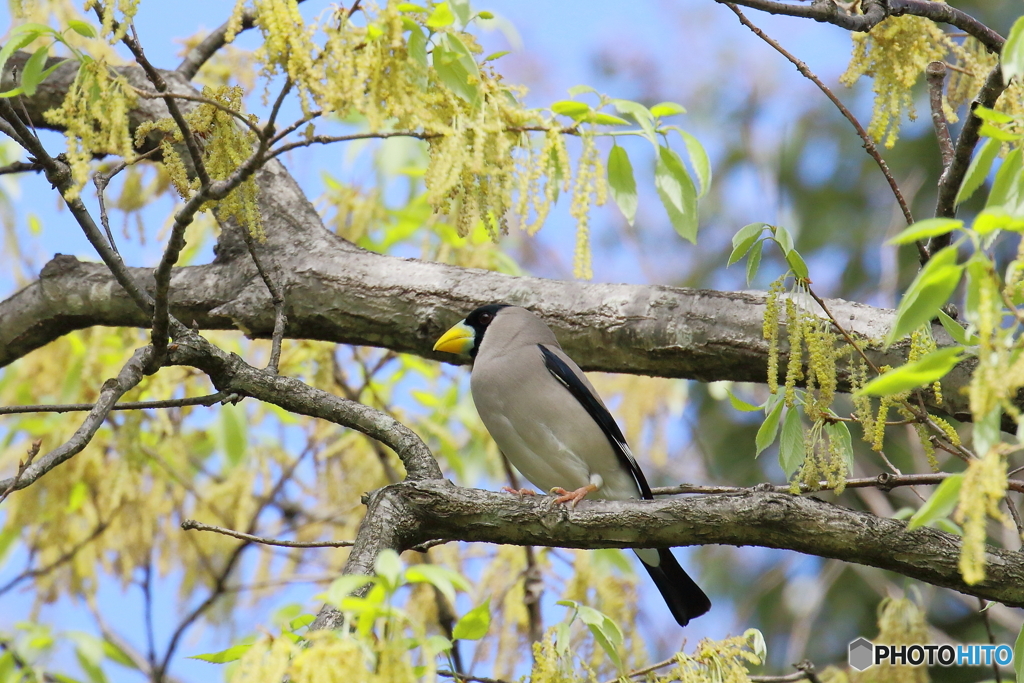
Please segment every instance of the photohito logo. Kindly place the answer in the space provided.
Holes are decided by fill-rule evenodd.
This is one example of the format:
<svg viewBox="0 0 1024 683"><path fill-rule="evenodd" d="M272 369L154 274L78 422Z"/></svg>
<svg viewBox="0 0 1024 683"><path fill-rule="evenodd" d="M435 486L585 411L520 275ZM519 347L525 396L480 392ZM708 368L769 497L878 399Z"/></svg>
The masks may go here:
<svg viewBox="0 0 1024 683"><path fill-rule="evenodd" d="M994 663L999 666L1011 665L1013 658L1013 651L1009 645L971 644L949 645L920 644L900 645L876 645L865 638L861 637L849 643L848 660L850 667L858 671L863 671L872 666L887 662L891 665L930 666L990 666Z"/></svg>

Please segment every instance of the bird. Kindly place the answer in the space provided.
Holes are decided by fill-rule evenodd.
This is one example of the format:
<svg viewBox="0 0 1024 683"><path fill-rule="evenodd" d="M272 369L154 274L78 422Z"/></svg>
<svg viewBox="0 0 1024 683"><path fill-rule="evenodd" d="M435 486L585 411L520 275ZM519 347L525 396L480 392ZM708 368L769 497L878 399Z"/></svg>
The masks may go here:
<svg viewBox="0 0 1024 683"><path fill-rule="evenodd" d="M537 315L522 307L498 303L478 307L438 338L433 350L469 356L473 359L470 383L472 396L481 420L505 457L536 487L557 495L553 504L566 503L574 506L585 497L608 500L653 499L652 491L615 420L584 373L561 348L550 328ZM682 568L669 549L633 549L661 593L678 625L683 626L710 610L710 599Z"/></svg>

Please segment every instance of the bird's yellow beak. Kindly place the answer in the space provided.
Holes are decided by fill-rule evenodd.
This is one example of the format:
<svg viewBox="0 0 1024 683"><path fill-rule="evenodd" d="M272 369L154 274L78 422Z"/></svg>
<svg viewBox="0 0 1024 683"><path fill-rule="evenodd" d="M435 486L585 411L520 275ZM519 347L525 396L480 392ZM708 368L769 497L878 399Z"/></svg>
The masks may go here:
<svg viewBox="0 0 1024 683"><path fill-rule="evenodd" d="M465 324L464 319L452 327L440 337L434 345L432 350L464 355L469 353L475 344L475 332L473 328Z"/></svg>

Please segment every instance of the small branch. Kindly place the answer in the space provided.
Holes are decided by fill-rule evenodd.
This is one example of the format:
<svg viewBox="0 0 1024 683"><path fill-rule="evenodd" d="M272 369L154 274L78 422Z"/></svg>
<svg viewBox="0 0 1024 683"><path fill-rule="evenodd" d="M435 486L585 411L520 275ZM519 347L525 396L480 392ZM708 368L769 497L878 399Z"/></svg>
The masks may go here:
<svg viewBox="0 0 1024 683"><path fill-rule="evenodd" d="M188 531L192 530L213 532L254 543L273 546L297 548L349 547L353 545L354 541L332 541L310 542L291 541L261 537L216 526L209 525L189 519L181 522L181 529Z"/></svg>
<svg viewBox="0 0 1024 683"><path fill-rule="evenodd" d="M122 410L136 410L185 407L192 406L209 406L232 401L233 395L221 392L205 396L174 399L117 403L110 409L115 411ZM0 406L0 415L53 412L57 413L90 411L97 405L93 403L79 403L75 404L32 405L24 406Z"/></svg>
<svg viewBox="0 0 1024 683"><path fill-rule="evenodd" d="M723 3L736 14L742 24L791 62L803 76L814 83L852 125L861 139L865 150L876 162L887 181L901 209L908 225L915 222L910 209L895 179L871 138L857 119L839 99L807 66L759 28L749 21L734 2ZM924 245L919 243L918 247L921 252L921 258L927 261L927 252L924 252Z"/></svg>
<svg viewBox="0 0 1024 683"><path fill-rule="evenodd" d="M452 672L448 670L438 670L437 675L448 678L452 678L458 681L465 681L475 683L511 683L503 679L497 679Z"/></svg>
<svg viewBox="0 0 1024 683"><path fill-rule="evenodd" d="M955 200L969 165L973 151L980 138L979 131L983 121L973 113L974 108L979 105L991 108L1005 89L1002 77L1001 65L997 64L989 74L984 85L972 104L969 113L956 142L953 159L940 176L935 216L951 218L956 216L956 207ZM934 253L950 244L952 233L931 238L928 247L929 253Z"/></svg>
<svg viewBox="0 0 1024 683"><path fill-rule="evenodd" d="M38 162L25 162L17 161L0 167L0 175L4 175L27 172L41 172L45 170L43 165Z"/></svg>
<svg viewBox="0 0 1024 683"><path fill-rule="evenodd" d="M272 335L272 342L270 358L266 369L274 374L278 372L283 340L287 323L287 316L285 310L285 300L283 290L274 282L257 249L254 238L246 225L238 226L249 253L265 285L270 293L274 307L275 319ZM273 123L269 123L268 128L272 127Z"/></svg>
<svg viewBox="0 0 1024 683"><path fill-rule="evenodd" d="M940 61L932 61L926 69L926 77L929 93L929 98L933 124L940 150L943 170L947 169L952 162L954 154L953 145L943 107L943 90L946 71L945 63Z"/></svg>
<svg viewBox="0 0 1024 683"><path fill-rule="evenodd" d="M191 49L175 70L188 80L193 79L203 65L217 53L227 42L226 38L231 21L230 19L213 31L197 45ZM242 13L238 34L254 27L257 14L253 9L247 8Z"/></svg>
<svg viewBox="0 0 1024 683"><path fill-rule="evenodd" d="M0 503L2 503L15 489L25 472L38 454L43 440L37 439L30 447L24 460L19 461L18 471L10 485L6 487L0 495Z"/></svg>
<svg viewBox="0 0 1024 683"><path fill-rule="evenodd" d="M9 591L23 581L43 576L73 559L80 550L97 538L108 528L111 521L107 520L100 523L88 537L77 543L49 564L35 569L27 570L10 580L0 588L0 596Z"/></svg>
<svg viewBox="0 0 1024 683"><path fill-rule="evenodd" d="M144 347L137 350L124 366L116 378L108 380L102 385L99 398L82 424L69 440L34 463L16 477L0 481L0 490L20 490L28 487L48 472L83 450L89 443L119 398L125 393L136 386L144 377L144 370L153 354L152 347Z"/></svg>

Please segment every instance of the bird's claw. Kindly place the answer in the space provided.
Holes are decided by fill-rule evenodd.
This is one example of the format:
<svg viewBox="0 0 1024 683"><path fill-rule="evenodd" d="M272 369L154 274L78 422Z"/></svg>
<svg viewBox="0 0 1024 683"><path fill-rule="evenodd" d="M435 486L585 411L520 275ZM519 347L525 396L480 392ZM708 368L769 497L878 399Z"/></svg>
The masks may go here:
<svg viewBox="0 0 1024 683"><path fill-rule="evenodd" d="M560 487L555 487L550 490L550 493L558 496L553 500L553 504L559 504L570 503L571 507L575 508L579 501L584 499L590 493L599 489L595 484L589 484L572 491L568 491Z"/></svg>
<svg viewBox="0 0 1024 683"><path fill-rule="evenodd" d="M521 496L520 497L529 495L530 496L535 496L536 492L531 489L524 488L520 489L516 489L512 487L508 486L502 487L502 491L514 494Z"/></svg>

